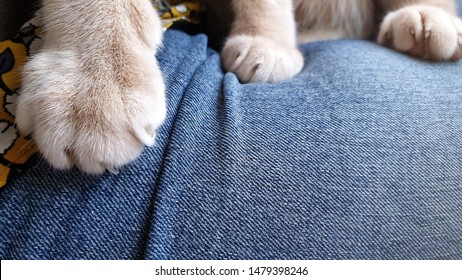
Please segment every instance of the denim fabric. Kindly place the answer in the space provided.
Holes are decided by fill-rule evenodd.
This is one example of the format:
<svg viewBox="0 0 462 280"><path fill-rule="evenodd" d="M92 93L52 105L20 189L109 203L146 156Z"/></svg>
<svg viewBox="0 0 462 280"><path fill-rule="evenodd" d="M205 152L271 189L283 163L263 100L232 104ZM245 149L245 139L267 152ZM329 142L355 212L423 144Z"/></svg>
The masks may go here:
<svg viewBox="0 0 462 280"><path fill-rule="evenodd" d="M222 74L218 53L206 47L206 36L190 36L178 31L167 31L163 48L158 57L167 81L168 117L158 134L157 145L146 150L138 161L122 169L118 175L109 174L99 177L84 175L77 171L61 172L54 170L39 159L0 192L0 258L5 259L289 259L462 259L462 85L460 81L462 63L431 63L413 59L366 41L344 40L307 44L302 47L306 60L304 71L293 79L279 84L240 84L233 74Z"/></svg>

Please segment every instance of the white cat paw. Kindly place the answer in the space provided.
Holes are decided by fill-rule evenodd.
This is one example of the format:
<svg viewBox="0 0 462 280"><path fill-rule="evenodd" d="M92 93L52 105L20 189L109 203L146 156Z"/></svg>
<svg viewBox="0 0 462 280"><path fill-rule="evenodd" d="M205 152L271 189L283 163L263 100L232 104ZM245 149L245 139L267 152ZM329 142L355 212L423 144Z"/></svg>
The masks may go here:
<svg viewBox="0 0 462 280"><path fill-rule="evenodd" d="M75 165L84 172L92 174L99 174L109 170L114 170L136 159L143 150L144 145L150 146L154 144L155 131L162 123L166 114L166 107L164 93L164 83L159 69L152 53L147 54L147 59L137 66L141 66L132 73L127 73L129 77L137 77L133 83L101 71L101 77L89 75L85 69L80 69L81 57L71 52L45 50L33 58L24 68L23 83L19 96L16 111L16 124L21 133L32 136L42 155L51 165L58 169L69 169Z"/></svg>
<svg viewBox="0 0 462 280"><path fill-rule="evenodd" d="M240 81L245 83L252 82L277 82L289 79L299 73L303 66L304 60L302 55L298 49L289 45L279 43L265 37L261 37L242 35L233 36L228 39L222 52L222 59L225 70L235 73L238 77Z"/></svg>
<svg viewBox="0 0 462 280"><path fill-rule="evenodd" d="M394 12L389 13L382 22L378 38L379 43L390 47L398 51L408 54L412 56L436 61L447 60L457 60L462 58L462 21L457 17L451 15L442 9L435 7L423 5L416 5L402 8Z"/></svg>

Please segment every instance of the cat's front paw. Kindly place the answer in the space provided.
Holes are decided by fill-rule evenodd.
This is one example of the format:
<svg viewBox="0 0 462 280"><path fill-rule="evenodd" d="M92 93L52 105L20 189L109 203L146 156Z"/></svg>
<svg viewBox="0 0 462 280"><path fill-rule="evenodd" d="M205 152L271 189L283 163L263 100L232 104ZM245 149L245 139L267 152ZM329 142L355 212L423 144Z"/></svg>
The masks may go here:
<svg viewBox="0 0 462 280"><path fill-rule="evenodd" d="M303 56L297 48L263 37L241 35L233 36L228 39L222 52L222 59L225 70L235 73L241 82L279 82L291 78L300 72L304 64Z"/></svg>
<svg viewBox="0 0 462 280"><path fill-rule="evenodd" d="M133 65L133 72L124 72L124 77L113 76L106 66L98 71L96 64L92 69L81 68L81 56L64 51L45 50L38 54L24 67L23 86L20 92L16 112L16 122L19 130L24 134L32 136L42 155L53 167L60 169L68 169L75 165L85 173L100 174L106 170L114 170L136 159L145 145L150 146L154 144L155 131L162 123L166 114L163 79L153 55L148 53L145 60L140 64Z"/></svg>
<svg viewBox="0 0 462 280"><path fill-rule="evenodd" d="M402 8L394 12L389 13L382 22L378 38L379 43L390 47L398 51L406 53L415 57L438 61L443 60L457 60L462 58L462 21L458 18L439 8L425 5L415 5Z"/></svg>

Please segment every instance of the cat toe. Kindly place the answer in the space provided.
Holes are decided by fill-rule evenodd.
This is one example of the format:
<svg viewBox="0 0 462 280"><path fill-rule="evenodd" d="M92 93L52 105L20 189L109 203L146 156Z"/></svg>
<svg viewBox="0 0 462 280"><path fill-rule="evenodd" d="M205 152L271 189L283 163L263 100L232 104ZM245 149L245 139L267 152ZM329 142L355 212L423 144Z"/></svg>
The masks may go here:
<svg viewBox="0 0 462 280"><path fill-rule="evenodd" d="M92 80L88 77L83 75L75 65L70 63L68 68L58 67L57 63L66 57L68 61L72 61L72 55L58 52L50 54L47 50L29 60L24 68L23 79L24 84L19 93L17 108L17 126L22 133L31 135L44 159L57 169L69 169L75 166L87 174L100 174L107 170L114 170L129 163L137 158L146 146L153 146L155 139L155 133L166 117L165 87L160 70L155 63L151 64L140 73L139 83L133 88L128 88L115 77L105 80L95 79L91 87L79 81ZM149 73L144 80L143 73Z"/></svg>
<svg viewBox="0 0 462 280"><path fill-rule="evenodd" d="M462 34L462 25L457 17L452 16L442 9L435 7L423 5L416 5L403 8L387 15L381 25L378 40L379 43L415 57L431 60L439 61L444 60L456 60L461 58L461 45L460 34Z"/></svg>
<svg viewBox="0 0 462 280"><path fill-rule="evenodd" d="M252 82L278 82L289 79L301 71L303 64L303 57L299 51L295 47L275 42L267 38L254 36L240 35L231 37L228 39L222 52L222 60L225 70L235 73L241 82L245 83Z"/></svg>

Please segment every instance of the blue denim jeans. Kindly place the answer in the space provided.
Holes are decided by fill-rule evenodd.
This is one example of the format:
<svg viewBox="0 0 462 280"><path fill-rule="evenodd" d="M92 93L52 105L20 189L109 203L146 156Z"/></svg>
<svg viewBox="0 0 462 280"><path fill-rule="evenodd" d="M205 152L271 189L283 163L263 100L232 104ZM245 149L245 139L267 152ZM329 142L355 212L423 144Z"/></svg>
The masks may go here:
<svg viewBox="0 0 462 280"><path fill-rule="evenodd" d="M163 49L158 57L167 81L168 117L158 134L156 146L145 150L140 159L121 170L119 175L87 176L75 170L64 172L54 170L39 158L10 184L0 190L0 258L5 259L319 259L462 259L462 63L432 63L414 59L365 41L345 40L312 43L301 47L306 57L304 71L291 80L277 84L240 84L235 76L221 70L219 55L208 47L205 35L191 36L178 31L166 31Z"/></svg>

